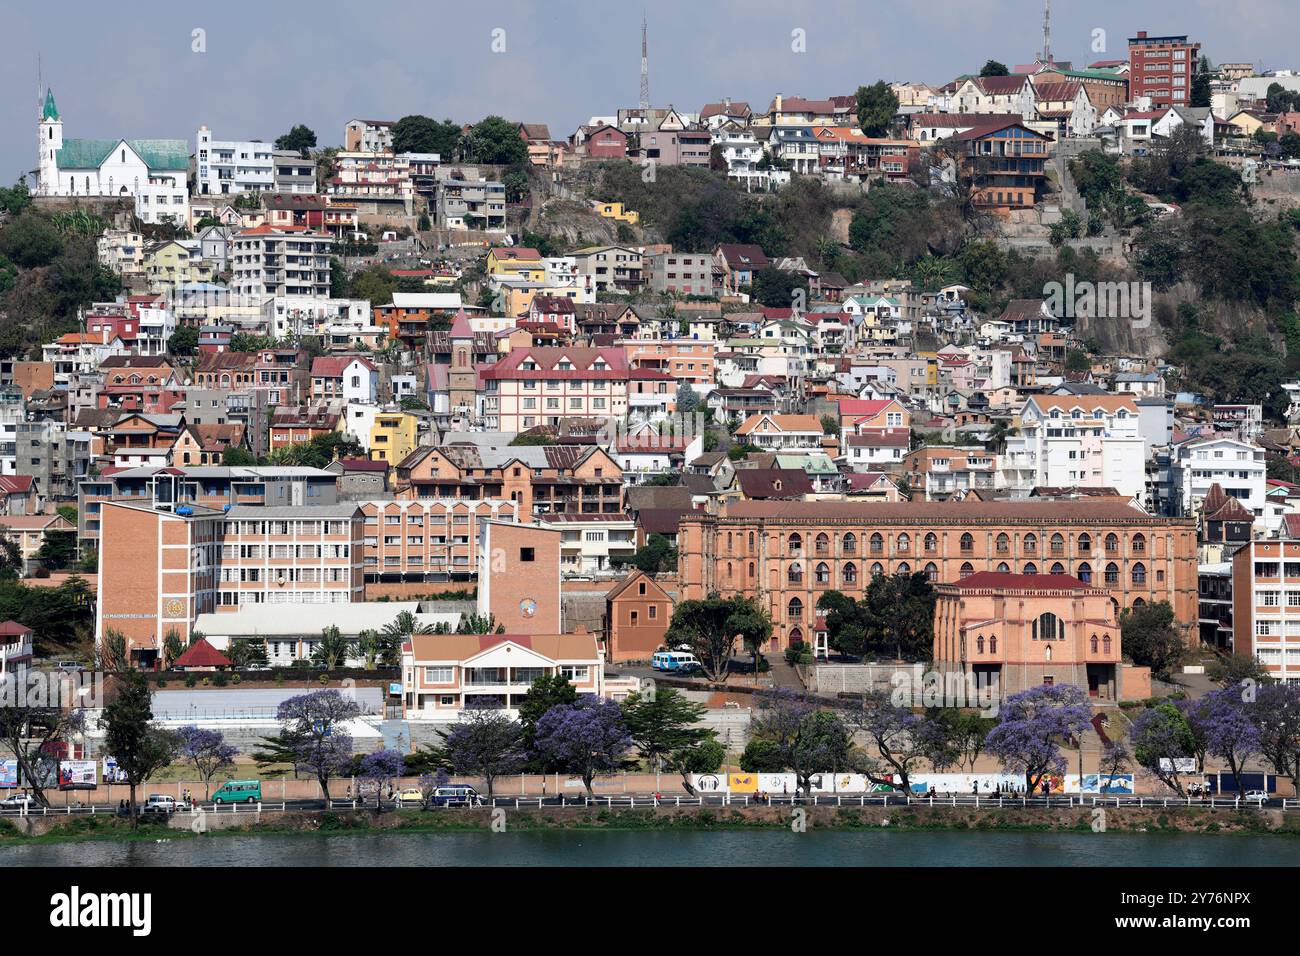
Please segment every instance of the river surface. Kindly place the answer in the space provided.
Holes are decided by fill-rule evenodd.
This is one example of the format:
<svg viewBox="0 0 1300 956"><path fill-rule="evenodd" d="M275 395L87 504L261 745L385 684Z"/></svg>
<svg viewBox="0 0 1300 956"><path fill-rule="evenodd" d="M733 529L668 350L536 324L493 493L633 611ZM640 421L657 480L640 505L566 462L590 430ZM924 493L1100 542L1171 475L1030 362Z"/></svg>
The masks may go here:
<svg viewBox="0 0 1300 956"><path fill-rule="evenodd" d="M1207 867L1300 865L1300 840L1283 836L1188 834L1110 834L1026 832L906 832L873 830L793 833L782 831L567 831L303 835L217 836L159 842L130 841L41 844L0 848L0 867L31 866L246 866L267 865L306 867L343 866L738 866L1172 866Z"/></svg>

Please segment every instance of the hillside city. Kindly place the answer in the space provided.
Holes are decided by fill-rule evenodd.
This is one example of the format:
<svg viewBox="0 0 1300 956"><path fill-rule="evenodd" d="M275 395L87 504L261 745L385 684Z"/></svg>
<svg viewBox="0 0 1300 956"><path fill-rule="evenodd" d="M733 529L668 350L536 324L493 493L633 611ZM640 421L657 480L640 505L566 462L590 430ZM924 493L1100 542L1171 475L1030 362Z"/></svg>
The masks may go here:
<svg viewBox="0 0 1300 956"><path fill-rule="evenodd" d="M620 106L618 88L573 91L599 112L570 132L531 116L355 118L338 130L168 127L148 139L81 138L87 110L48 85L33 108L34 172L0 194L0 813L107 806L131 817L233 801L301 808L534 802L811 800L886 794L995 802L1134 795L1295 811L1300 735L1300 71L1214 61L1214 42L1156 22L1101 60L1059 61L1047 35L1025 64L974 56L944 83L847 79L839 90L658 105L649 97L655 30L642 25L642 97Z"/></svg>

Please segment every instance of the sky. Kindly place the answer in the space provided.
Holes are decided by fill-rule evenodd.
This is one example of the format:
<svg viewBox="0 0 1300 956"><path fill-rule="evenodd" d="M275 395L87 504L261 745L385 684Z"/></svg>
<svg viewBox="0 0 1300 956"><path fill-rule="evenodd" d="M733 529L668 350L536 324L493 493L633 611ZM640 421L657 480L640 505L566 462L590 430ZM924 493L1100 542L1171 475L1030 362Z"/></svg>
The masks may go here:
<svg viewBox="0 0 1300 956"><path fill-rule="evenodd" d="M728 95L763 111L776 93L819 98L849 93L878 79L942 83L996 58L1009 66L1032 61L1042 44L1042 0L656 0L643 5L622 0L494 0L490 2L390 0L374 3L277 2L237 0L200 4L138 0L114 4L82 0L21 4L7 0L1 7L0 184L36 167L39 74L54 91L67 137L184 138L192 145L201 124L219 140L272 140L299 122L316 130L319 146L340 145L349 118L397 119L412 112L469 123L491 114L549 126L553 138L565 138L592 115L608 115L639 101L640 23L643 11L649 28L649 83L652 104L693 112ZM1269 68L1300 68L1295 45L1295 0L1054 0L1051 41L1055 58L1079 64L1126 56L1126 38L1142 28L1153 34L1188 34L1214 62L1248 61Z"/></svg>

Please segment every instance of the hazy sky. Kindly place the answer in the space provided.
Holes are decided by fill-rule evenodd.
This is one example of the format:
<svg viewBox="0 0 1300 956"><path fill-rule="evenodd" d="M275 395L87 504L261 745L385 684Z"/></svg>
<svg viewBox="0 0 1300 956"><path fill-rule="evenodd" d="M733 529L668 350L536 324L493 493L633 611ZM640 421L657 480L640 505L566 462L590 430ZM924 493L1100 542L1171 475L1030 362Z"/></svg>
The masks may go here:
<svg viewBox="0 0 1300 956"><path fill-rule="evenodd" d="M217 139L273 139L299 121L316 130L320 145L340 144L344 122L353 117L394 119L415 112L469 123L493 112L517 120L548 123L555 138L567 137L585 119L638 101L641 4L618 0L321 2L225 0L221 3L49 1L1 6L0 183L36 166L37 54L64 121L65 137L185 138L193 149L195 129L206 123ZM946 81L995 57L1009 65L1030 61L1041 46L1042 0L657 0L643 6L649 23L651 101L691 111L727 95L764 109L776 92L817 98L846 93L874 79ZM1125 55L1125 39L1134 32L1188 33L1214 61L1250 61L1276 68L1300 66L1295 50L1297 0L1054 0L1052 34L1055 57L1080 63ZM1093 29L1105 30L1107 53L1092 52ZM205 29L206 53L192 52L194 29ZM804 30L806 53L792 51L794 30ZM493 30L504 30L505 52L493 53Z"/></svg>

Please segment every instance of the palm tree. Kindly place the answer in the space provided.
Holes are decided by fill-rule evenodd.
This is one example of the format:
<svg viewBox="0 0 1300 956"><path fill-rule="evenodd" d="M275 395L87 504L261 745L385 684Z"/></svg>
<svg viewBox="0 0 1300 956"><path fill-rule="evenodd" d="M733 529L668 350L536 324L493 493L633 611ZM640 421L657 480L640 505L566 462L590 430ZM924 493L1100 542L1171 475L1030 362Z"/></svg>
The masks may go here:
<svg viewBox="0 0 1300 956"><path fill-rule="evenodd" d="M505 634L504 626L497 623L493 614L483 615L476 613L463 614L455 632L459 634Z"/></svg>
<svg viewBox="0 0 1300 956"><path fill-rule="evenodd" d="M312 657L313 663L327 670L334 670L345 662L351 649L351 642L343 636L337 626L331 625L322 629L322 639L313 650Z"/></svg>
<svg viewBox="0 0 1300 956"><path fill-rule="evenodd" d="M365 666L367 670L374 670L379 659L388 655L394 645L392 639L371 628L360 632L358 636L358 649L365 659Z"/></svg>
<svg viewBox="0 0 1300 956"><path fill-rule="evenodd" d="M394 621L384 627L383 632L388 637L400 640L402 638L415 634L426 634L435 633L434 626L419 622L414 614L408 610L398 613Z"/></svg>

